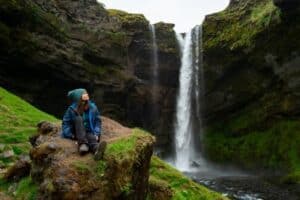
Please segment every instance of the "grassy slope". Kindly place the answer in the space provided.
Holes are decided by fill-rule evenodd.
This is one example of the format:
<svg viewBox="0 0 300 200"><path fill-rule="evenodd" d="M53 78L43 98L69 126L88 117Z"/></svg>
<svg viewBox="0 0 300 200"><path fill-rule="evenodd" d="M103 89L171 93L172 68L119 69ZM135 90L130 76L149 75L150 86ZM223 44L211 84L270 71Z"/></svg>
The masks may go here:
<svg viewBox="0 0 300 200"><path fill-rule="evenodd" d="M153 156L151 161L150 176L150 183L153 183L165 185L171 188L173 195L172 199L177 200L195 200L216 199L227 199L224 197L222 197L218 194L209 190L206 188L194 182L183 175L177 170L172 167L155 156Z"/></svg>
<svg viewBox="0 0 300 200"><path fill-rule="evenodd" d="M0 162L2 162L2 166L6 167L11 164L17 159L19 155L27 154L31 146L28 140L29 136L30 136L36 132L36 124L42 120L46 120L55 122L57 119L39 110L23 100L0 87L0 144L5 147L1 151L13 150L16 155L11 158L6 158L0 157ZM28 177L21 180L16 186L16 191L15 195L16 199L34 199L37 191L37 186L32 183L31 179ZM0 191L7 191L11 184L12 183L7 183L0 179Z"/></svg>
<svg viewBox="0 0 300 200"><path fill-rule="evenodd" d="M1 151L6 151L12 149L17 156L23 153L28 152L30 145L28 140L29 136L36 132L36 124L43 120L54 121L58 121L54 117L42 112L29 104L18 97L10 93L4 89L0 87L0 142L4 147ZM5 165L13 161L15 157L11 159L7 159L0 157L0 161Z"/></svg>
<svg viewBox="0 0 300 200"><path fill-rule="evenodd" d="M13 94L0 87L0 139L0 143L7 145L9 148L13 148L16 154L27 153L30 147L28 141L28 137L35 132L35 127L38 122L42 120L46 120L55 122L57 119L37 109ZM156 183L163 183L169 187L170 187L173 193L173 199L179 200L188 199L192 200L205 199L224 199L218 194L211 191L187 178L175 169L156 157L152 158L150 171L152 184L154 179ZM139 138L147 133L139 129L134 129L131 137L117 140L109 144L105 153L105 157L103 161L99 161L94 172L102 176L106 168L105 158L114 157L116 160L131 159L131 155L136 155L132 152L135 148L136 142ZM35 199L38 187L31 181L30 177L26 177L16 184L15 199ZM0 179L0 192L3 191L7 192L12 183L8 183ZM74 165L79 170L94 170L92 169L84 163L76 162L75 160ZM130 191L130 185L128 186L124 187L124 191Z"/></svg>

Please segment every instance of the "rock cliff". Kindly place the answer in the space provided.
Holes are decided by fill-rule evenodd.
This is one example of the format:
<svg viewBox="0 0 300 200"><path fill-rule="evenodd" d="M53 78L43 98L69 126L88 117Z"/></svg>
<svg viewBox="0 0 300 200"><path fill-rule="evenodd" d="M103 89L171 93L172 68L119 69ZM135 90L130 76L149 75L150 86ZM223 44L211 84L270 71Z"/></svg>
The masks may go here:
<svg viewBox="0 0 300 200"><path fill-rule="evenodd" d="M261 1L232 0L228 8L221 12L207 16L203 24L204 34L204 61L205 93L203 97L204 104L203 108L204 118L207 130L207 152L210 157L216 160L229 161L239 163L245 166L267 166L276 169L287 169L292 170L299 169L300 158L297 132L299 127L300 101L300 70L299 66L300 28L299 23L300 19L298 1L279 1L265 0ZM291 5L294 9L285 9Z"/></svg>
<svg viewBox="0 0 300 200"><path fill-rule="evenodd" d="M13 91L35 105L52 114L61 117L68 103L65 97L68 90L78 86L87 88L96 102L101 108L102 113L127 124L143 127L162 137L162 146L167 143L172 121L169 116L173 116L178 72L180 63L177 45L172 25L162 23L157 25L157 35L159 42L160 72L161 76L158 86L157 95L153 95L150 73L152 69L151 61L152 47L151 35L149 29L149 23L143 15L137 14L131 14L116 10L106 10L103 5L94 0L59 1L55 0L22 0L10 1L0 0L0 49L1 55L0 84ZM152 114L152 105L157 103L161 105L159 110L160 114L159 118Z"/></svg>

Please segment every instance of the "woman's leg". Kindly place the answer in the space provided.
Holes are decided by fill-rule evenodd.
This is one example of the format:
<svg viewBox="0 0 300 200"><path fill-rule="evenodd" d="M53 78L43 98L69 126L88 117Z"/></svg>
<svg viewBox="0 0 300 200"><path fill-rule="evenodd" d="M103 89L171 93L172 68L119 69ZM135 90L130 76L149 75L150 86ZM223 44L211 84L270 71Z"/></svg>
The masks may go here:
<svg viewBox="0 0 300 200"><path fill-rule="evenodd" d="M96 151L98 147L98 143L96 139L96 136L95 135L91 133L87 133L86 136L86 137L88 141L88 145L91 152L95 153L95 151Z"/></svg>
<svg viewBox="0 0 300 200"><path fill-rule="evenodd" d="M87 145L88 143L87 134L85 130L83 122L83 118L80 116L76 116L74 122L76 138L78 142L79 148L79 152L82 153L88 152L89 149Z"/></svg>

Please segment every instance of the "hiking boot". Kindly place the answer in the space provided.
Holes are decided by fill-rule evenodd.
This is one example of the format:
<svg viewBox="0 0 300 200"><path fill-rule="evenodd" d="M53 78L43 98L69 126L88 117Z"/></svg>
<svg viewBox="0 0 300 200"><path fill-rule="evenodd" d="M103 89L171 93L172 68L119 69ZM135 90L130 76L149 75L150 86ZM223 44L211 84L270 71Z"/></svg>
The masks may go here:
<svg viewBox="0 0 300 200"><path fill-rule="evenodd" d="M82 155L88 152L89 150L89 148L87 144L81 144L79 147L79 153Z"/></svg>
<svg viewBox="0 0 300 200"><path fill-rule="evenodd" d="M102 159L107 145L106 141L101 141L99 145L98 143L98 147L94 155L94 160L95 160L97 161Z"/></svg>

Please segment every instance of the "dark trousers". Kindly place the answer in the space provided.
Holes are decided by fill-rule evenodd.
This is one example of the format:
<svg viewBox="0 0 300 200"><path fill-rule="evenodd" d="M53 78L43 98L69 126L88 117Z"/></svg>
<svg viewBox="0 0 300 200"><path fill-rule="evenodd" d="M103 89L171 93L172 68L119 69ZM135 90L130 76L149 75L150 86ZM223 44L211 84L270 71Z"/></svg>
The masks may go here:
<svg viewBox="0 0 300 200"><path fill-rule="evenodd" d="M83 118L80 116L76 116L74 121L76 138L80 147L81 144L86 144L89 146L90 150L94 152L96 150L98 142L97 144L96 136L94 134L86 132L83 121Z"/></svg>

